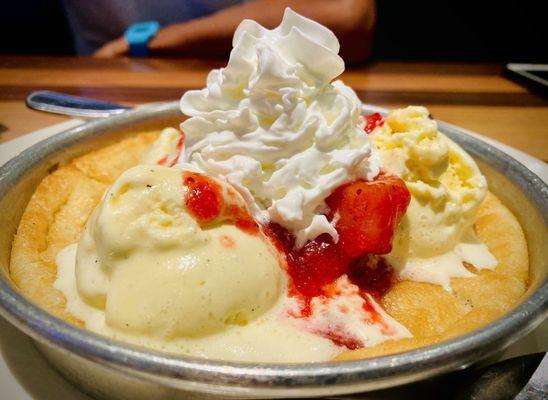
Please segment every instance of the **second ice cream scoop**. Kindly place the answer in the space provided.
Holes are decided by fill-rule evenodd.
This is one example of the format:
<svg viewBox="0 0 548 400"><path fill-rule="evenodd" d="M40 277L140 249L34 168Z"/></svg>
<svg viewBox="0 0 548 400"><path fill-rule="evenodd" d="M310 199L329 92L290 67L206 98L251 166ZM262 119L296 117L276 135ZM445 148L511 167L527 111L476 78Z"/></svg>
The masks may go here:
<svg viewBox="0 0 548 400"><path fill-rule="evenodd" d="M165 337L198 336L218 331L231 324L245 324L268 310L279 297L282 283L282 275L275 252L259 233L251 235L231 224L213 225L204 230L186 210L184 199L183 174L181 170L158 166L141 165L125 171L106 193L103 200L88 222L78 247L76 271L78 290L87 303L105 311L107 325L127 331Z"/></svg>

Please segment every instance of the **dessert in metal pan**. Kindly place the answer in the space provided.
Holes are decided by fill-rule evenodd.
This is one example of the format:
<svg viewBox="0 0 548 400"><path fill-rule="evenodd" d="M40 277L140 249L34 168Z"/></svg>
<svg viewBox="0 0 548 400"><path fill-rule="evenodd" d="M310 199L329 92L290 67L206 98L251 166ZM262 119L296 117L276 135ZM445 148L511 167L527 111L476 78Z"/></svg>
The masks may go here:
<svg viewBox="0 0 548 400"><path fill-rule="evenodd" d="M101 335L166 352L223 360L263 362L309 362L356 359L399 352L447 340L488 324L510 310L528 289L529 261L526 241L518 220L488 189L488 183L471 156L439 130L426 108L415 106L394 110L384 117L379 114L361 115L362 104L352 89L336 78L345 70L337 39L330 30L287 9L280 25L271 31L250 20L243 21L234 34L233 47L227 67L209 72L205 89L184 93L179 107L188 118L180 125L157 132L136 132L134 136L77 158L42 179L24 213L12 246L10 277L24 295L50 313Z"/></svg>

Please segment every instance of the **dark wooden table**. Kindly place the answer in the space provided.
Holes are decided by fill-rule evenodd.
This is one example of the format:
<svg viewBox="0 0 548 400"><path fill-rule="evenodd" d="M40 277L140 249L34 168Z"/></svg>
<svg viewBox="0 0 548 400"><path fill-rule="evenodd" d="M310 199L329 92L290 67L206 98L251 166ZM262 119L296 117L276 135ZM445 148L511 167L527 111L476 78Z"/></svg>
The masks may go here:
<svg viewBox="0 0 548 400"><path fill-rule="evenodd" d="M548 102L503 77L499 65L478 64L377 62L363 68L348 70L341 78L355 89L364 102L392 108L411 104L427 106L436 118L461 126L500 141L548 162ZM126 59L104 60L89 58L65 57L5 57L0 57L0 143L60 121L66 118L27 110L24 104L25 95L32 90L45 89L54 90L133 105L139 103L179 99L185 90L203 87L208 71L212 68L221 67L225 62L197 60L142 59Z"/></svg>

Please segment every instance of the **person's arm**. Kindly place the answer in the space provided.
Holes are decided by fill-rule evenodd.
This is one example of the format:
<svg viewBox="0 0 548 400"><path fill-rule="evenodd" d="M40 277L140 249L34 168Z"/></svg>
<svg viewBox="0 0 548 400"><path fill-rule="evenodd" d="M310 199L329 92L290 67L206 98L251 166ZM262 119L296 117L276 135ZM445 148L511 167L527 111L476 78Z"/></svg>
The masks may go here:
<svg viewBox="0 0 548 400"><path fill-rule="evenodd" d="M375 22L375 0L258 0L224 9L214 14L183 23L169 25L161 29L149 44L150 54L168 56L180 55L191 56L226 57L231 49L231 40L235 29L244 18L253 19L268 28L274 28L280 23L285 7L290 7L295 11L324 25L334 31L341 43L341 55L348 63L358 63L364 61L370 53ZM99 57L113 57L128 54L128 45L123 37L105 45L94 54Z"/></svg>

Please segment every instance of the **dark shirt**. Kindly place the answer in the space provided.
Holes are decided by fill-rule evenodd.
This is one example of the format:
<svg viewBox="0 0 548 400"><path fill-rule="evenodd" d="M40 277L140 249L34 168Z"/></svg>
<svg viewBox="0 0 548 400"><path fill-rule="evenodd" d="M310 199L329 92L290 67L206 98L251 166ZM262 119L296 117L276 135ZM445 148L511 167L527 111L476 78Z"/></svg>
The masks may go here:
<svg viewBox="0 0 548 400"><path fill-rule="evenodd" d="M159 22L161 26L169 24L191 20L214 12L227 7L243 2L243 0L63 0L69 24L74 36L75 47L78 54L91 54L104 44L121 36L132 23L151 20Z"/></svg>

